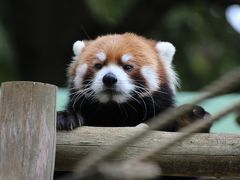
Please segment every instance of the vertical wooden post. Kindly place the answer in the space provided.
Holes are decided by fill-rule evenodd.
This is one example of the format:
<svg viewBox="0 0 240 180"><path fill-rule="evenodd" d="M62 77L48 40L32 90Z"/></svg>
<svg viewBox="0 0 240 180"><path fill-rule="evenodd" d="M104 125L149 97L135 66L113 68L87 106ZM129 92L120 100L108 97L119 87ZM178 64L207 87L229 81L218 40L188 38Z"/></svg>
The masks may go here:
<svg viewBox="0 0 240 180"><path fill-rule="evenodd" d="M2 84L1 90L0 111L0 179L9 180L28 180L32 179L47 180L53 179L55 156L56 132L56 87L52 85L32 82L7 82Z"/></svg>

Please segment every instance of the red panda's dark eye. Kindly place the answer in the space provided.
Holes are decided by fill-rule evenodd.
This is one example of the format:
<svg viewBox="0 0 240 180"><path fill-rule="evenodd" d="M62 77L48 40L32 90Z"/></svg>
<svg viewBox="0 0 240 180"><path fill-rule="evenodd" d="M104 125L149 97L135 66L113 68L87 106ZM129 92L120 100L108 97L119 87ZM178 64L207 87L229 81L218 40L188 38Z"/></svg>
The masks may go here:
<svg viewBox="0 0 240 180"><path fill-rule="evenodd" d="M99 70L104 66L102 64L98 63L94 65L94 68L98 70Z"/></svg>
<svg viewBox="0 0 240 180"><path fill-rule="evenodd" d="M133 65L125 64L124 66L123 64L123 69L126 71L131 71L133 69Z"/></svg>

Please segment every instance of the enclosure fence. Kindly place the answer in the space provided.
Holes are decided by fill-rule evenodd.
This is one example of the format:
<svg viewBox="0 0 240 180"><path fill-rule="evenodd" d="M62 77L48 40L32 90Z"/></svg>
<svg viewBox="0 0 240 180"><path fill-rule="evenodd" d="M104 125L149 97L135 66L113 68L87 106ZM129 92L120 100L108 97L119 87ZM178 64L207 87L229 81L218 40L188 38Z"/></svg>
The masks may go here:
<svg viewBox="0 0 240 180"><path fill-rule="evenodd" d="M181 109L169 109L151 120L149 124L150 128L145 129L130 127L115 128L99 127L81 127L69 132L64 131L56 132L56 87L52 85L32 82L7 82L2 84L1 88L0 109L0 179L6 180L19 179L53 179L53 171L74 171L74 175L70 179L84 179L91 177L101 177L112 179L121 177L123 179L142 179L151 178L162 175L181 176L229 177L240 177L240 135L222 134L195 133L200 129L218 120L222 117L232 112L240 112L240 102L226 108L221 112L203 121L198 121L180 130L180 132L165 132L150 130L160 128L171 122L176 118L191 110L193 106L187 106ZM199 92L199 96L190 104L194 105L207 99L227 92L240 84L240 67L225 75ZM69 179L68 175L65 179Z"/></svg>

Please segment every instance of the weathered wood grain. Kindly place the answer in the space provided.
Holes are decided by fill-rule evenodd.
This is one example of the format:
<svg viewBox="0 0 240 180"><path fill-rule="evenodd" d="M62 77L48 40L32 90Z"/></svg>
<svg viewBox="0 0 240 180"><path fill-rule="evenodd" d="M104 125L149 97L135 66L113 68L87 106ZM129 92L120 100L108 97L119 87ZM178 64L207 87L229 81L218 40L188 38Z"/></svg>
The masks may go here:
<svg viewBox="0 0 240 180"><path fill-rule="evenodd" d="M156 155L152 159L160 164L163 175L194 176L228 176L232 177L236 176L240 176L240 135L222 134L208 134L203 133L199 134L196 134L184 141L178 143L175 147L170 149L166 152L161 152ZM85 127L81 127L71 132L57 132L56 164L56 170L64 170L68 171L73 169L77 162L92 151L101 150L112 146L117 142L122 141L123 139L133 135L138 130L135 128L115 128ZM154 131L141 141L133 145L127 147L126 150L118 157L112 159L115 160L124 160L132 158L138 154L150 150L158 144L167 142L179 135L179 133L173 133Z"/></svg>
<svg viewBox="0 0 240 180"><path fill-rule="evenodd" d="M41 83L25 82L8 82L2 84L1 90L0 115L0 179L9 180L32 180L41 179L48 180L53 178L55 153L56 133L56 110L55 106L56 102L56 86Z"/></svg>

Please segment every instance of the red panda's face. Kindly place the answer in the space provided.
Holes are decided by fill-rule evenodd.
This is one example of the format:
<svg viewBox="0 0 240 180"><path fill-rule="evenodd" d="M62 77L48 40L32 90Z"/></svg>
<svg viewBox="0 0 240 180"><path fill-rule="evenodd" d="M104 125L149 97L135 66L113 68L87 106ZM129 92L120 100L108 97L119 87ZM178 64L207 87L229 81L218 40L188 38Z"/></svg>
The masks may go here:
<svg viewBox="0 0 240 180"><path fill-rule="evenodd" d="M155 43L155 42L133 34L126 33L122 35L109 35L100 37L95 40L86 42L78 41L74 44L73 48L75 55L74 60L69 69L69 75L72 79L74 88L78 90L81 95L100 101L102 103L106 103L110 101L114 101L118 103L126 102L130 99L135 99L134 94L136 94L140 97L149 96L156 91L161 91L161 84L168 83L174 92L176 77L171 67L171 61L175 51L175 48L169 43L165 42Z"/></svg>

